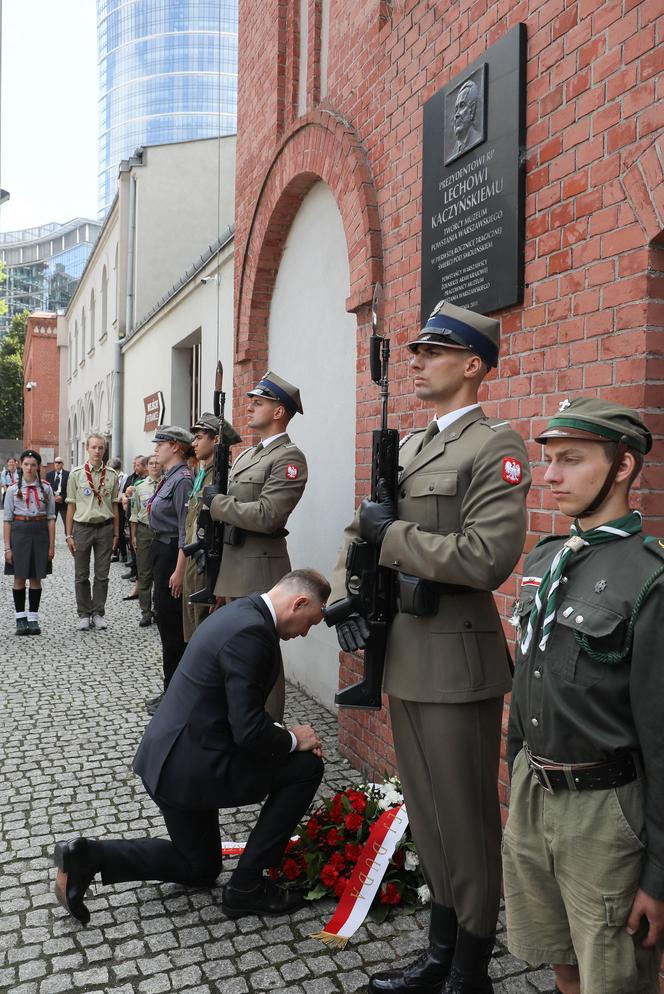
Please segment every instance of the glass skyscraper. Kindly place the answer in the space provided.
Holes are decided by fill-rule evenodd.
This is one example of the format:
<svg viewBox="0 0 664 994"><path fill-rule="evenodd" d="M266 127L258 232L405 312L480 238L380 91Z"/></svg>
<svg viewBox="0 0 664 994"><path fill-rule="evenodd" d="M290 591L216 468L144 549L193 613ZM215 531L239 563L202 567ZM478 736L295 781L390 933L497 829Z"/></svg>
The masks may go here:
<svg viewBox="0 0 664 994"><path fill-rule="evenodd" d="M0 233L0 259L4 264L4 280L0 281L0 298L8 303L7 313L0 316L0 339L3 336L12 316L24 310L37 310L54 311L65 309L72 296L100 230L100 223L86 219L76 218L66 224L50 223L37 227L10 232Z"/></svg>
<svg viewBox="0 0 664 994"><path fill-rule="evenodd" d="M97 0L100 121L98 193L100 217L105 214L115 194L119 163L132 155L137 146L175 142L236 133L238 0Z"/></svg>

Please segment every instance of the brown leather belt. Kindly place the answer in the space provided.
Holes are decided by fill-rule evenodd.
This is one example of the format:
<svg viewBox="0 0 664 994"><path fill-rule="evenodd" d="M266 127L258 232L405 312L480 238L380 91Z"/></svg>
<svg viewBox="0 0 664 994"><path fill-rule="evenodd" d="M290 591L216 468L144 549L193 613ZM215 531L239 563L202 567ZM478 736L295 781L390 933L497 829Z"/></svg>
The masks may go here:
<svg viewBox="0 0 664 994"><path fill-rule="evenodd" d="M562 790L574 791L589 790L600 790L618 787L632 782L638 778L640 774L636 759L632 754L627 753L605 763L589 764L558 764L549 762L533 755L524 742L524 752L528 766L544 790L551 793Z"/></svg>
<svg viewBox="0 0 664 994"><path fill-rule="evenodd" d="M36 515L32 516L15 514L12 520L25 522L44 521L48 518L46 515Z"/></svg>
<svg viewBox="0 0 664 994"><path fill-rule="evenodd" d="M98 528L108 526L114 521L112 517L104 520L100 522L82 522L74 520L74 524L79 526L88 527Z"/></svg>

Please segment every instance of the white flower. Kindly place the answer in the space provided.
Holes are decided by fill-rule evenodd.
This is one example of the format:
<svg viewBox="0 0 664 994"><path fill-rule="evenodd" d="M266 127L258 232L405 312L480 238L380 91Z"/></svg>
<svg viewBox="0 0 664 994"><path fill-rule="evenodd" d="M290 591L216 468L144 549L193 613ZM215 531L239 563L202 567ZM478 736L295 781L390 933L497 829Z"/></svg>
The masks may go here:
<svg viewBox="0 0 664 994"><path fill-rule="evenodd" d="M407 849L405 857L405 868L408 872L416 869L420 862L418 854Z"/></svg>
<svg viewBox="0 0 664 994"><path fill-rule="evenodd" d="M425 884L418 888L417 887L417 892L419 901L423 904L427 904L430 900L431 895L428 886Z"/></svg>

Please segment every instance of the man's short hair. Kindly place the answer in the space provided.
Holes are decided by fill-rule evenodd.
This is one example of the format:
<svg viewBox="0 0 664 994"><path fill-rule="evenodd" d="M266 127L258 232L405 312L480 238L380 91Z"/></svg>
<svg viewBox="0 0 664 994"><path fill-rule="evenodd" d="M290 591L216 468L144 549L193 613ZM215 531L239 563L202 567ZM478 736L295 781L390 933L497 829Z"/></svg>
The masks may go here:
<svg viewBox="0 0 664 994"><path fill-rule="evenodd" d="M95 438L100 440L106 444L106 439L102 434L92 431L86 438L86 447L91 439Z"/></svg>
<svg viewBox="0 0 664 994"><path fill-rule="evenodd" d="M326 602L331 592L330 584L322 574L311 568L303 568L290 571L274 586L283 587L306 594L321 603Z"/></svg>
<svg viewBox="0 0 664 994"><path fill-rule="evenodd" d="M148 461L148 457L146 456L141 455L139 456L134 457L139 460L141 466L147 466Z"/></svg>
<svg viewBox="0 0 664 994"><path fill-rule="evenodd" d="M121 461L119 457L113 457L109 463L112 469L117 470L121 470Z"/></svg>

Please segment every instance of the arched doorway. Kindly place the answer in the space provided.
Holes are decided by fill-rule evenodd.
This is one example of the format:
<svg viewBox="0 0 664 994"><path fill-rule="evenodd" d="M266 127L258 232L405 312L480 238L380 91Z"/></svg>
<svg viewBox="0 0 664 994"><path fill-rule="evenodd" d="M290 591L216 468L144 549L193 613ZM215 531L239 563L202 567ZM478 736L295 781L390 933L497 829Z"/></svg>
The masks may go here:
<svg viewBox="0 0 664 994"><path fill-rule="evenodd" d="M289 520L288 546L293 567L313 566L330 577L345 526L353 514L355 482L356 346L356 316L347 312L345 303L349 293L348 250L341 216L331 189L320 181L306 195L288 232L272 295L269 316L268 367L300 388L305 414L292 420L290 436L304 450L310 474L303 498ZM338 646L335 633L322 624L313 629L306 640L295 640L282 647L287 676L299 683L331 709L338 684Z"/></svg>

